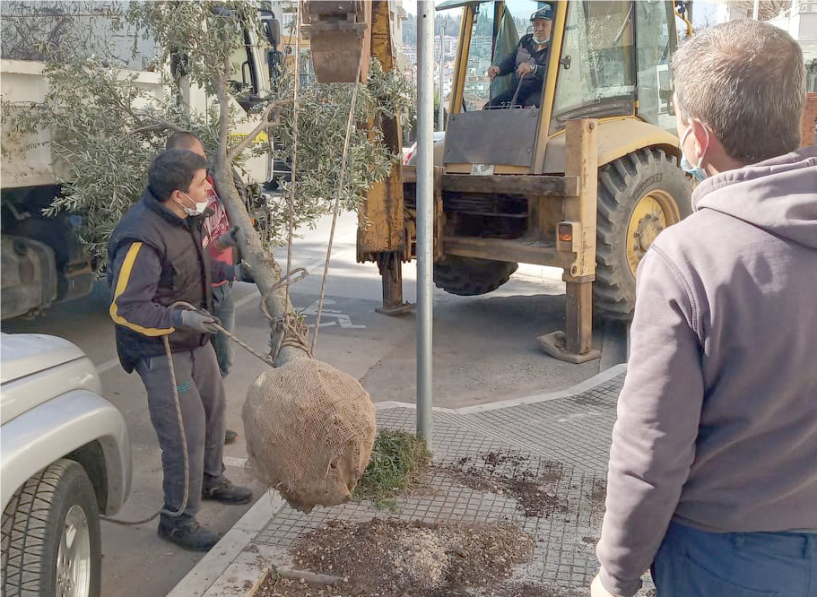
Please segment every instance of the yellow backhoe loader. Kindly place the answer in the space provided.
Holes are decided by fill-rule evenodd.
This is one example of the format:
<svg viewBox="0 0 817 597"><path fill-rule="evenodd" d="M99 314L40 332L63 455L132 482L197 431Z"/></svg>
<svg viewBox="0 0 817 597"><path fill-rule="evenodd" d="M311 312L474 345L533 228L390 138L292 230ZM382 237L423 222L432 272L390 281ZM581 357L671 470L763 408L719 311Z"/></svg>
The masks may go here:
<svg viewBox="0 0 817 597"><path fill-rule="evenodd" d="M679 168L680 153L672 102L670 60L677 45L676 18L684 18L684 3L645 0L581 1L450 1L437 5L437 10L461 8L462 16L446 134L435 148L435 284L449 293L479 296L505 284L520 262L562 267L568 293L565 336L541 337L543 348L555 356L578 363L596 356L590 345L591 310L606 318L628 319L634 310L636 266L659 232L690 214L691 179ZM305 32L311 37L315 71L319 80L352 80L362 59L364 68L370 54L392 69L391 30L388 2L307 2ZM384 312L399 312L403 306L400 267L415 255L415 168L396 165L392 177L372 190L363 210L358 237L358 261L376 261L382 274ZM517 44L531 30L531 15L547 6L552 26L547 58L542 61L541 91L523 100L494 101L521 84L514 72L489 80L488 69L517 53ZM399 121L376 123L396 150L401 146ZM342 38L345 70L335 64L324 69L330 78L322 77L320 64L330 65Z"/></svg>

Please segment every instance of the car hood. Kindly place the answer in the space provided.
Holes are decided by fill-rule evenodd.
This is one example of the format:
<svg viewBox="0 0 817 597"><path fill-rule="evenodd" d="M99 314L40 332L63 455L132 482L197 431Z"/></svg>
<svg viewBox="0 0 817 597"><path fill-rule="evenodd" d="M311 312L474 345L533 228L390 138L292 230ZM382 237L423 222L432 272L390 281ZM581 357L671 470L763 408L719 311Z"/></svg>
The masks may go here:
<svg viewBox="0 0 817 597"><path fill-rule="evenodd" d="M67 340L53 336L38 334L11 334L1 333L0 338L0 383L4 384L29 375L85 357L83 351Z"/></svg>

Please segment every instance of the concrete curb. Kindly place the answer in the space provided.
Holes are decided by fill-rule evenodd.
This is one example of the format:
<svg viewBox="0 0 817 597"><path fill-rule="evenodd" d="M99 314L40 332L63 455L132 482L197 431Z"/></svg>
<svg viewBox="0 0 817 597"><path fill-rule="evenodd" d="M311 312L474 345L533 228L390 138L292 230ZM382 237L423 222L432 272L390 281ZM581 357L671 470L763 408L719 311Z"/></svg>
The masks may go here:
<svg viewBox="0 0 817 597"><path fill-rule="evenodd" d="M434 412L458 414L471 414L503 409L526 404L533 404L576 396L608 381L627 371L626 362L612 367L566 390L554 392L535 394L525 397L453 409L438 407L433 407ZM416 404L394 401L374 403L377 411L395 408L403 408L416 409Z"/></svg>
<svg viewBox="0 0 817 597"><path fill-rule="evenodd" d="M286 503L277 492L267 491L222 538L170 592L166 597L202 597L214 594L210 589L216 586L222 578L237 578L251 574L253 584L265 569L255 570L242 557L245 549L258 533ZM244 574L240 574L241 570L228 570L236 567L244 569ZM231 596L239 595L232 586ZM253 554L253 559L258 561L257 554Z"/></svg>
<svg viewBox="0 0 817 597"><path fill-rule="evenodd" d="M266 570L276 554L266 553L264 546L255 546L259 549L249 550L245 549L279 510L284 507L285 502L277 492L267 491L219 542L176 586L166 597L233 597L245 595ZM435 412L470 414L507 408L520 405L538 403L571 397L583 393L616 377L626 370L626 364L619 364L596 375L566 390L548 393L537 394L517 399L453 409L434 407ZM377 411L395 408L416 409L415 404L391 401L375 404Z"/></svg>

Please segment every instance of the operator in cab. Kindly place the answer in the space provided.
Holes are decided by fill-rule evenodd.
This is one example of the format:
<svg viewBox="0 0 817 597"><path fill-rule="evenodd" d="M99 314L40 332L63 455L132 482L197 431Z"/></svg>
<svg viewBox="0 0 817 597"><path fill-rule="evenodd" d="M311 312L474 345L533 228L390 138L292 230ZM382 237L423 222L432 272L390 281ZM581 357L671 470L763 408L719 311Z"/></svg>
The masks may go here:
<svg viewBox="0 0 817 597"><path fill-rule="evenodd" d="M508 90L491 99L486 107L536 106L540 107L543 84L546 76L553 22L553 8L549 5L545 5L530 16L530 20L533 24L533 33L527 34L520 39L515 53L511 53L503 60L488 69L487 76L493 81L496 77L513 73L512 84Z"/></svg>

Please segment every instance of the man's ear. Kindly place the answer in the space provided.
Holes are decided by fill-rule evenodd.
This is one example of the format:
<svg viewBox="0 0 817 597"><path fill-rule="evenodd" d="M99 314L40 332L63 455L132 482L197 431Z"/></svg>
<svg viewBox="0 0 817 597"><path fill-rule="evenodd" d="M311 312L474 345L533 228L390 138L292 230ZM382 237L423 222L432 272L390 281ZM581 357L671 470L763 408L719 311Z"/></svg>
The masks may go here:
<svg viewBox="0 0 817 597"><path fill-rule="evenodd" d="M696 145L696 153L699 155L703 154L711 145L712 140L711 135L703 124L696 119L692 119L690 122L692 129L689 135L694 138Z"/></svg>

